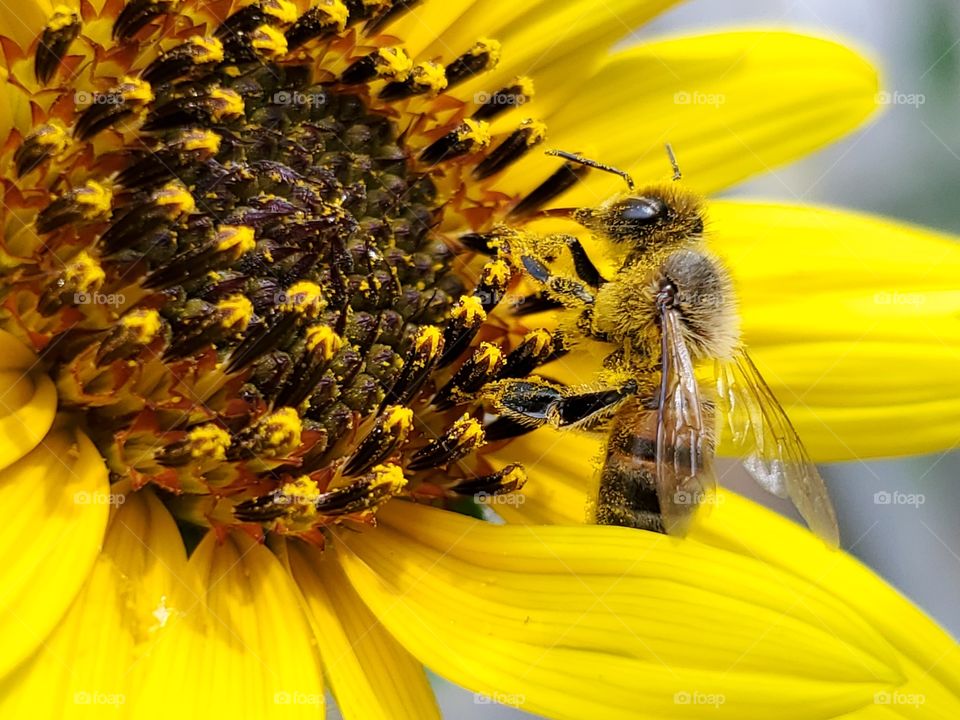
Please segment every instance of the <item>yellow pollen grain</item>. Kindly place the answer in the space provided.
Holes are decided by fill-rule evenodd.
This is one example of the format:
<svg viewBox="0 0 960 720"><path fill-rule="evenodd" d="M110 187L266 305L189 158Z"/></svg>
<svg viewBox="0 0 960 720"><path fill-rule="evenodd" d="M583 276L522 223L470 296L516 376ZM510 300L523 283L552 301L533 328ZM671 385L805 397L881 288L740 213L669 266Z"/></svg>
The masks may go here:
<svg viewBox="0 0 960 720"><path fill-rule="evenodd" d="M217 229L217 251L222 252L234 250L238 257L254 249L256 245L254 229L248 226L221 225Z"/></svg>
<svg viewBox="0 0 960 720"><path fill-rule="evenodd" d="M209 423L192 428L187 436L191 457L197 460L223 461L226 457L226 452L232 442L229 433L215 424Z"/></svg>
<svg viewBox="0 0 960 720"><path fill-rule="evenodd" d="M342 0L323 0L317 7L325 14L336 24L338 31L344 30L349 18L349 10Z"/></svg>
<svg viewBox="0 0 960 720"><path fill-rule="evenodd" d="M541 328L539 328L532 331L525 336L524 341L530 341L534 343L534 350L537 355L542 354L552 341L552 338L549 332Z"/></svg>
<svg viewBox="0 0 960 720"><path fill-rule="evenodd" d="M499 347L491 343L481 342L475 355L477 364L484 364L490 367L494 367L503 361L503 354Z"/></svg>
<svg viewBox="0 0 960 720"><path fill-rule="evenodd" d="M467 446L474 447L482 443L485 437L484 431L481 423L467 414L465 414L451 426L450 434L458 439L459 446Z"/></svg>
<svg viewBox="0 0 960 720"><path fill-rule="evenodd" d="M267 447L271 449L276 455L283 455L293 450L299 445L302 431L302 422L295 408L283 407L266 416L258 423L257 434Z"/></svg>
<svg viewBox="0 0 960 720"><path fill-rule="evenodd" d="M159 313L153 309L136 310L126 314L120 320L120 326L132 333L132 340L138 344L145 345L153 341L161 331L162 323Z"/></svg>
<svg viewBox="0 0 960 720"><path fill-rule="evenodd" d="M386 410L386 418L384 422L384 429L392 434L406 434L412 426L413 422L413 413L411 409L403 406L392 406Z"/></svg>
<svg viewBox="0 0 960 720"><path fill-rule="evenodd" d="M435 326L429 325L420 327L415 340L415 346L419 353L426 349L428 357L432 357L437 354L442 343L442 332Z"/></svg>
<svg viewBox="0 0 960 720"><path fill-rule="evenodd" d="M447 84L446 72L443 65L432 61L429 61L415 66L411 72L417 84L428 89L428 92L431 96L437 94L446 88Z"/></svg>
<svg viewBox="0 0 960 720"><path fill-rule="evenodd" d="M64 5L58 5L53 9L53 14L46 26L46 29L55 32L63 29L77 23L80 19L78 14L72 9Z"/></svg>
<svg viewBox="0 0 960 720"><path fill-rule="evenodd" d="M501 56L501 43L495 39L485 38L480 38L470 50L470 54L475 56L486 54L488 58L486 65L487 70L494 69L499 63Z"/></svg>
<svg viewBox="0 0 960 720"><path fill-rule="evenodd" d="M297 20L297 9L296 5L288 0L268 0L260 5L266 14L274 18L280 23L286 25L291 24Z"/></svg>
<svg viewBox="0 0 960 720"><path fill-rule="evenodd" d="M286 298L280 305L280 309L285 312L295 312L305 317L316 318L326 305L322 289L314 283L307 281L300 281L290 286L286 292Z"/></svg>
<svg viewBox="0 0 960 720"><path fill-rule="evenodd" d="M135 105L146 105L154 100L154 95L151 85L143 79L124 76L118 88L119 91L125 103L129 103Z"/></svg>
<svg viewBox="0 0 960 720"><path fill-rule="evenodd" d="M316 514L316 503L322 494L316 482L306 475L302 475L290 482L285 483L280 489L282 494L290 506L290 514L294 514L302 518L309 518Z"/></svg>
<svg viewBox="0 0 960 720"><path fill-rule="evenodd" d="M27 137L41 145L48 146L52 154L57 155L63 152L66 148L69 142L69 135L63 123L56 119L53 119L49 122L40 126L32 133Z"/></svg>
<svg viewBox="0 0 960 720"><path fill-rule="evenodd" d="M64 284L80 292L87 293L94 292L100 288L105 280L105 273L99 264L88 252L84 250L77 254L64 270Z"/></svg>
<svg viewBox="0 0 960 720"><path fill-rule="evenodd" d="M381 68L380 73L382 76L396 79L398 81L402 81L407 79L413 69L414 65L412 60L403 48L385 48L378 51L377 58L377 65Z"/></svg>
<svg viewBox="0 0 960 720"><path fill-rule="evenodd" d="M264 56L270 59L278 59L287 53L288 48L285 36L281 31L267 24L263 24L256 28L251 34L252 46Z"/></svg>
<svg viewBox="0 0 960 720"><path fill-rule="evenodd" d="M164 186L153 195L153 201L156 205L169 208L171 218L178 217L184 215L192 214L196 209L195 202L192 195L183 184L178 181L174 181Z"/></svg>
<svg viewBox="0 0 960 720"><path fill-rule="evenodd" d="M185 132L180 136L179 141L182 148L187 151L192 151L203 150L211 155L215 155L219 151L222 139L220 135L212 131L200 129L192 129Z"/></svg>
<svg viewBox="0 0 960 720"><path fill-rule="evenodd" d="M546 137L547 126L543 122L533 119L528 118L523 121L520 126L523 129L528 129L526 140L527 146L533 146L543 141Z"/></svg>
<svg viewBox="0 0 960 720"><path fill-rule="evenodd" d="M219 322L220 326L226 329L233 329L237 332L245 332L252 318L254 310L252 304L244 295L235 294L227 297L217 303Z"/></svg>
<svg viewBox="0 0 960 720"><path fill-rule="evenodd" d="M472 296L466 296L461 298L458 305L452 310L451 314L452 318L463 321L467 325L471 326L482 323L486 320L486 313L479 298Z"/></svg>
<svg viewBox="0 0 960 720"><path fill-rule="evenodd" d="M467 117L457 129L457 139L460 141L469 141L477 147L486 147L491 142L491 135L489 123L468 118Z"/></svg>
<svg viewBox="0 0 960 720"><path fill-rule="evenodd" d="M498 286L505 286L509 281L511 273L509 265L502 260L498 259L486 264L483 270L483 279Z"/></svg>
<svg viewBox="0 0 960 720"><path fill-rule="evenodd" d="M532 98L535 93L534 81L528 76L519 76L514 79L513 85L519 88L521 94L527 98Z"/></svg>
<svg viewBox="0 0 960 720"><path fill-rule="evenodd" d="M75 202L82 207L82 214L85 219L90 220L108 215L111 209L112 199L112 191L93 180L89 180L75 193Z"/></svg>
<svg viewBox="0 0 960 720"><path fill-rule="evenodd" d="M225 118L234 118L242 116L244 112L244 102L241 96L233 90L221 87L216 87L210 91L209 96L213 102L213 110L210 115L215 122Z"/></svg>
<svg viewBox="0 0 960 720"><path fill-rule="evenodd" d="M400 467L394 464L376 465L372 470L370 485L371 489L388 486L391 494L397 494L406 486L407 482Z"/></svg>
<svg viewBox="0 0 960 720"><path fill-rule="evenodd" d="M343 343L342 339L333 329L326 325L316 325L309 328L306 333L306 347L309 352L319 354L323 360L328 360L338 353L342 347Z"/></svg>
<svg viewBox="0 0 960 720"><path fill-rule="evenodd" d="M205 64L217 62L222 62L224 58L224 50L223 43L217 38L213 36L194 36L188 41L199 50L193 57L196 64Z"/></svg>

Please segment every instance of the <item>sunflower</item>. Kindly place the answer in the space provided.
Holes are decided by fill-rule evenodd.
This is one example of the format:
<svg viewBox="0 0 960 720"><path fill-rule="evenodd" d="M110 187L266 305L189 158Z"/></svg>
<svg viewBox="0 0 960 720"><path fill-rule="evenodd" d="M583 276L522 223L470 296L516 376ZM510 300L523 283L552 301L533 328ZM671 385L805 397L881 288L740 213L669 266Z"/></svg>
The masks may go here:
<svg viewBox="0 0 960 720"><path fill-rule="evenodd" d="M548 3L297 0L96 2L3 6L3 194L0 503L8 512L2 531L0 705L4 716L318 717L328 686L347 718L437 717L425 666L491 700L553 717L955 717L960 709L959 648L930 620L865 568L798 527L726 492L683 539L582 523L596 441L548 431L494 439L483 421L480 390L491 380L540 372L586 382L593 374L590 353L566 349L547 314L509 308L525 282L490 244L492 228L534 226L542 208L595 204L615 191L614 178L540 152L548 146L585 152L649 180L664 179L663 142L677 148L689 187L705 195L823 145L862 123L874 110L877 74L858 54L831 41L783 32L734 32L649 42L610 56L615 39L673 4L667 0ZM834 210L739 202L710 202L711 236L739 283L746 339L818 461L948 448L957 435L958 252L950 237ZM885 303L883 293L914 293L923 303ZM493 524L480 496L508 523Z"/></svg>

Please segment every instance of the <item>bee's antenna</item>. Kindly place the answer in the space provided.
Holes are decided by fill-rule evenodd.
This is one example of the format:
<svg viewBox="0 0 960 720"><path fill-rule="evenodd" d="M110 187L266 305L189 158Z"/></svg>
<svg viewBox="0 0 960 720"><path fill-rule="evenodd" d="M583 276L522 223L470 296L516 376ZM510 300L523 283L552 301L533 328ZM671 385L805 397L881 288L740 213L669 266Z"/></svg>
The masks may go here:
<svg viewBox="0 0 960 720"><path fill-rule="evenodd" d="M605 171L619 176L624 179L630 191L635 190L635 185L631 176L626 172L608 165L584 157L578 154L559 150L547 150L545 154L559 157L590 167Z"/></svg>
<svg viewBox="0 0 960 720"><path fill-rule="evenodd" d="M674 152L671 144L667 143L665 146L666 151L673 170L673 181L678 181L683 177Z"/></svg>

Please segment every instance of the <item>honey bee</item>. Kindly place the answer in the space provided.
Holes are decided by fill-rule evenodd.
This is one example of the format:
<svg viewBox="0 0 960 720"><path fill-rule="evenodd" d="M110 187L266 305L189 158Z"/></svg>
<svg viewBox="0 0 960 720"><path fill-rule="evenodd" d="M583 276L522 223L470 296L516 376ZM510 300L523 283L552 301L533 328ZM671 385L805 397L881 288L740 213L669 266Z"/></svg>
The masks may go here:
<svg viewBox="0 0 960 720"><path fill-rule="evenodd" d="M541 236L522 230L502 230L501 251L538 283L547 299L574 311L574 321L563 330L575 340L585 338L614 346L606 358L601 387L565 387L536 378L502 380L487 387L487 396L500 416L531 429L542 425L606 432L607 440L595 510L596 522L683 535L697 507L711 501L716 485L713 463L718 436L728 438L756 482L775 495L789 498L813 531L834 546L840 541L836 518L828 492L791 422L745 350L741 339L735 296L729 272L703 245L704 215L700 199L672 183L636 189L626 173L574 154L552 151L565 159L623 175L631 191L598 207L546 212L551 215L566 214L606 244L617 269L607 280L574 236ZM570 253L574 272L568 276L553 270L554 261L564 250ZM709 385L697 376L711 369L713 382ZM676 181L680 172L668 147Z"/></svg>

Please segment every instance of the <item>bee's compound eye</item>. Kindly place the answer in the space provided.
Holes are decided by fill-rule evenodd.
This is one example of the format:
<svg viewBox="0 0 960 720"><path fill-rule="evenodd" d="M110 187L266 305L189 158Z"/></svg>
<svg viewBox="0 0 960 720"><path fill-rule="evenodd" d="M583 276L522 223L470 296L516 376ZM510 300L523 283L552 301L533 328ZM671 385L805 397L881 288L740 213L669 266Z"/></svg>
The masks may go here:
<svg viewBox="0 0 960 720"><path fill-rule="evenodd" d="M645 197L635 197L624 200L620 213L621 219L634 224L647 224L652 223L664 217L667 209L665 204L660 199Z"/></svg>

